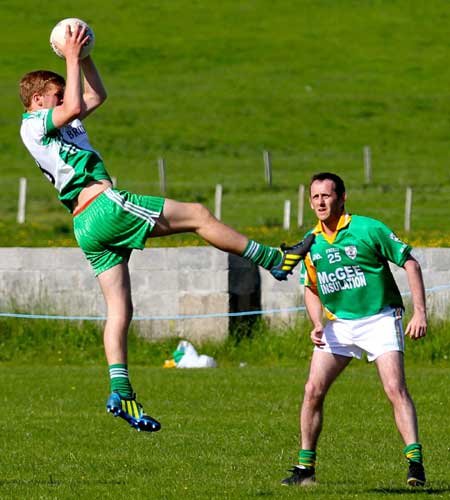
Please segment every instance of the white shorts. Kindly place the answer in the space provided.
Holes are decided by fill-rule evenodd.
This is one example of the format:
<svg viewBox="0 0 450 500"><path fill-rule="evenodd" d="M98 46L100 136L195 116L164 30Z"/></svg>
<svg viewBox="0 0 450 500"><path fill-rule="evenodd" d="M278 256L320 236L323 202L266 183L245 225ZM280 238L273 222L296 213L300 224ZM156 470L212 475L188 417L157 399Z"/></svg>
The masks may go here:
<svg viewBox="0 0 450 500"><path fill-rule="evenodd" d="M323 347L316 347L315 349L339 355L361 359L364 351L367 355L368 361L372 361L386 352L393 351L404 351L404 334L402 322L402 309L389 307L384 309L379 313L375 315L355 320L336 319L328 322L324 329L323 341L326 343Z"/></svg>

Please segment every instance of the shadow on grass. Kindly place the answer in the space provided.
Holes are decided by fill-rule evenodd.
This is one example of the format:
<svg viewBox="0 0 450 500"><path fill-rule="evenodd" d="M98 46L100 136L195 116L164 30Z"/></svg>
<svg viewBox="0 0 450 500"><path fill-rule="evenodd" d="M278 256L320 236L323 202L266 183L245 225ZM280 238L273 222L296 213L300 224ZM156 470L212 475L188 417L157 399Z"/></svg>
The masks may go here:
<svg viewBox="0 0 450 500"><path fill-rule="evenodd" d="M430 487L420 488L410 488L407 487L403 488L377 488L368 490L369 493L384 495L389 494L404 495L417 494L436 495L440 495L444 493L450 492L450 487L444 488L434 488Z"/></svg>

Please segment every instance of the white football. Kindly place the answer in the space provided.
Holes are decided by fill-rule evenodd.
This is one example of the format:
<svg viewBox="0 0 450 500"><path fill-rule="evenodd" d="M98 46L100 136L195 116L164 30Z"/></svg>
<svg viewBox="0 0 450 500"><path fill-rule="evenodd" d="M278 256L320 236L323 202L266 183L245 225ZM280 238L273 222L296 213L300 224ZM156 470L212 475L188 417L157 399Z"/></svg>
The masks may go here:
<svg viewBox="0 0 450 500"><path fill-rule="evenodd" d="M63 46L65 42L66 25L70 25L71 31L73 32L78 22L81 26L86 26L86 33L89 37L89 41L85 44L82 50L80 55L81 59L82 59L89 55L94 46L95 42L95 36L93 30L89 27L87 23L80 19L76 18L68 18L62 20L58 22L52 30L50 36L50 44L53 50L59 57L64 58L64 56L54 43L55 42Z"/></svg>

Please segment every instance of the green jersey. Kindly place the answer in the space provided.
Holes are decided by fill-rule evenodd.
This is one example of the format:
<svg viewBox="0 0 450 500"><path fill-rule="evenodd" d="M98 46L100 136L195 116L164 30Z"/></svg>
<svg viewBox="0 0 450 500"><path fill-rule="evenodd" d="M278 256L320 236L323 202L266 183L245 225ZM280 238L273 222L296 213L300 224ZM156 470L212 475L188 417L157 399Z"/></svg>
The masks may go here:
<svg viewBox="0 0 450 500"><path fill-rule="evenodd" d="M77 119L59 129L54 126L52 119L53 109L44 109L37 111L24 113L20 132L23 142L48 180L55 186L59 193L59 200L72 212L72 202L78 195L83 188L93 181L104 179L110 180L100 155L90 144L86 131L83 126L81 121Z"/></svg>
<svg viewBox="0 0 450 500"><path fill-rule="evenodd" d="M317 292L329 318L356 319L376 314L386 307L403 307L401 295L389 267L389 261L402 267L413 248L403 242L383 223L374 219L357 215L343 214L335 232L331 237L323 233L320 221L312 231L316 236L309 253L302 263L300 282Z"/></svg>

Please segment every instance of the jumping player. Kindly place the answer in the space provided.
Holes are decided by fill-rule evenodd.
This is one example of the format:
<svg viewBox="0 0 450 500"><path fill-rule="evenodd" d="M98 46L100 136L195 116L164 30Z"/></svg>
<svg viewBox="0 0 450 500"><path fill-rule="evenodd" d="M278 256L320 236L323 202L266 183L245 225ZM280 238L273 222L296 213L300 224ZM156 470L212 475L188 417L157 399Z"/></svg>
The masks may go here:
<svg viewBox="0 0 450 500"><path fill-rule="evenodd" d="M25 109L20 133L24 143L42 171L58 191L60 200L73 216L75 238L94 269L107 305L107 318L104 330L104 347L109 369L111 394L107 401L107 410L116 416L122 417L137 430L158 431L161 423L144 413L142 406L138 403L128 376L127 335L133 309L131 295L128 261L133 249L144 249L146 238L171 235L182 232L194 232L210 244L224 251L239 255L267 269L279 280L285 280L307 251L312 239L291 247L274 248L253 241L214 218L204 206L194 203L185 203L153 196L144 196L114 189L100 154L91 146L82 121L106 100L106 92L95 64L90 56L80 60L80 52L87 39L86 28L79 25L72 31L67 26L65 45L57 45L65 57L67 78L46 70L33 71L23 76L20 82L20 96Z"/></svg>
<svg viewBox="0 0 450 500"><path fill-rule="evenodd" d="M374 361L385 392L392 405L396 425L405 445L404 453L409 465L406 484L413 486L423 486L426 480L422 457L422 447L419 441L416 411L406 386L403 360L404 334L415 340L425 337L427 325L424 285L420 265L411 255L411 247L404 243L383 223L374 219L350 214L345 211L346 192L343 180L334 173L321 173L312 177L310 185L310 203L319 221L311 233L315 235L315 240L302 264L302 282L305 286L305 305L313 326L310 338L315 346L313 353L300 414L301 447L298 463L291 470L292 474L281 482L285 485L306 485L315 483L316 448L322 426L324 399L331 385L354 357L360 359L365 352L369 361ZM389 260L406 270L414 310L404 333L402 325L403 302L389 267ZM323 311L328 320L324 326Z"/></svg>

